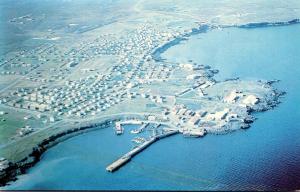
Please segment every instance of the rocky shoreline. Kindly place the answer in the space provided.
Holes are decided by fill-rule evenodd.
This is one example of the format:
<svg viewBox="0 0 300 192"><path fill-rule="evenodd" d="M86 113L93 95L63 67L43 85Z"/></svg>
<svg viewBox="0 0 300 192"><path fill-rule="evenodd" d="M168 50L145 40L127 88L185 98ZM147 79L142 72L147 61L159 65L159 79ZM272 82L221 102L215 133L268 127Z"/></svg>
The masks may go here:
<svg viewBox="0 0 300 192"><path fill-rule="evenodd" d="M32 167L38 162L40 161L40 158L43 153L48 149L63 141L80 134L91 131L107 127L111 122L113 122L108 120L101 123L98 123L84 126L67 130L57 134L53 135L46 139L45 139L34 147L29 155L23 159L15 163L9 162L8 162L6 167L4 169L0 170L0 187L3 186L7 185L8 182L17 180L17 176L26 173L26 169L27 170Z"/></svg>
<svg viewBox="0 0 300 192"><path fill-rule="evenodd" d="M271 110L278 106L281 103L280 98L286 94L286 92L285 91L281 91L273 87L271 86L275 83L279 82L281 80L270 80L272 81L263 82L266 86L268 86L272 87L272 88L271 92L267 95L265 95L263 100L262 100L257 104L253 106L249 107L247 107L247 115L244 117L242 125L239 129L246 129L250 128L252 123L257 119L254 115L255 113L264 112ZM222 135L230 133L237 130L238 129L216 129L212 131L208 131L209 134L220 135ZM239 78L235 79L231 79L234 80L238 80ZM262 81L259 80L259 82L262 82ZM225 81L229 81L231 80L227 80Z"/></svg>

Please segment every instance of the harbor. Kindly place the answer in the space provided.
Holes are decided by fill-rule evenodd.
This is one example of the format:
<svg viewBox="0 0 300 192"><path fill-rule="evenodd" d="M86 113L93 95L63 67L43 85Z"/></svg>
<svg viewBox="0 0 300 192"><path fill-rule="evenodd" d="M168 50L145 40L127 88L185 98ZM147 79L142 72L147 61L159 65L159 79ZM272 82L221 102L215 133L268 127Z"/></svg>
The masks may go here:
<svg viewBox="0 0 300 192"><path fill-rule="evenodd" d="M144 124L142 121L136 120L132 119L134 120L119 121L115 122L115 131L116 135L120 135L123 134L124 130L123 125L129 125L127 124L131 125L130 124L134 125L138 125L142 124L142 125L139 129L135 130L132 130L131 134L132 133L136 134L142 132L148 125L148 123Z"/></svg>
<svg viewBox="0 0 300 192"><path fill-rule="evenodd" d="M113 162L113 163L106 167L106 170L110 172L114 172L115 171L124 165L128 162L136 155L141 152L152 144L159 140L176 134L180 132L177 130L171 130L173 131L168 131L164 133L149 137L151 138L149 139L140 145L134 148L130 151L117 160Z"/></svg>

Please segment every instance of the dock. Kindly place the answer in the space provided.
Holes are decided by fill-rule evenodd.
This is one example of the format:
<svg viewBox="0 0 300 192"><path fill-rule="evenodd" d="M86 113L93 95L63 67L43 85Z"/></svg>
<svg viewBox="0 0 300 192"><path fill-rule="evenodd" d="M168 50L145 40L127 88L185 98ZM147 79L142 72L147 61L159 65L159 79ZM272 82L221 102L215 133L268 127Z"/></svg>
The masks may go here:
<svg viewBox="0 0 300 192"><path fill-rule="evenodd" d="M175 131L170 131L166 133L161 134L156 136L157 139L160 139L171 136L172 135L179 133L179 131L177 130L173 130Z"/></svg>
<svg viewBox="0 0 300 192"><path fill-rule="evenodd" d="M145 128L150 124L148 123L144 123L144 125L143 123L139 129L132 130L131 133L133 134L137 134L143 132Z"/></svg>
<svg viewBox="0 0 300 192"><path fill-rule="evenodd" d="M143 124L143 121L132 119L133 120L129 120L119 121L119 123L123 125L126 124L135 124L140 125L138 124Z"/></svg>
<svg viewBox="0 0 300 192"><path fill-rule="evenodd" d="M129 157L124 156L122 157L116 161L114 162L106 168L107 171L112 172L119 168L120 167L128 162L131 158Z"/></svg>
<svg viewBox="0 0 300 192"><path fill-rule="evenodd" d="M169 131L165 133L157 135L144 142L144 143L136 147L132 150L127 153L117 160L113 162L113 163L106 167L106 170L110 172L113 172L121 167L131 160L131 158L132 158L139 153L158 140L175 134L179 133L178 129L173 131Z"/></svg>

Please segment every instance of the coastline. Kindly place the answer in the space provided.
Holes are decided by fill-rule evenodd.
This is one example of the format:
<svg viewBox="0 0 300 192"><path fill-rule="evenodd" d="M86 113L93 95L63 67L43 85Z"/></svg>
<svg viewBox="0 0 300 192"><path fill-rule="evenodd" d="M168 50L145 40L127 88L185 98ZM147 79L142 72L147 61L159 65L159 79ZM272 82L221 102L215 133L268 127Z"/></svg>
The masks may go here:
<svg viewBox="0 0 300 192"><path fill-rule="evenodd" d="M95 131L101 129L107 128L115 121L121 118L106 118L108 119L103 121L99 123L92 123L88 125L83 126L66 130L56 134L54 134L47 138L42 140L40 143L36 144L28 155L21 160L13 163L9 161L9 167L2 172L0 176L1 180L0 181L0 187L6 186L9 182L17 180L17 176L26 173L26 171L40 161L40 158L44 152L45 152L50 148L68 139L88 132ZM274 89L275 94L273 100L265 106L261 106L255 109L249 109L249 115L258 112L262 112L270 110L280 104L279 98L285 94L285 92L279 92L278 90ZM245 127L241 129L246 129L250 127L254 120L250 120L245 123ZM216 134L214 135L223 134L227 134L233 131L226 131L224 132L220 132L208 133L211 134ZM272 84L278 81L270 81L266 84ZM131 116L126 116L127 118Z"/></svg>
<svg viewBox="0 0 300 192"><path fill-rule="evenodd" d="M6 186L9 182L17 180L17 176L26 173L26 171L40 161L40 158L44 152L45 152L50 148L68 139L88 132L95 131L101 129L108 128L116 121L129 118L143 119L143 117L139 115L134 114L130 114L122 115L117 114L110 117L105 118L97 123L88 123L79 127L73 128L68 129L57 133L50 136L44 139L40 142L34 145L30 152L22 159L16 162L9 162L9 166L4 171L0 173L0 187Z"/></svg>
<svg viewBox="0 0 300 192"><path fill-rule="evenodd" d="M62 142L72 137L85 133L96 130L101 129L108 127L111 123L112 122L107 120L103 122L98 124L93 124L76 128L70 129L51 136L50 137L43 140L34 147L30 153L20 161L14 163L10 162L9 163L9 167L5 169L3 173L1 173L0 186L5 186L8 182L17 180L16 176L26 173L27 170L38 162L40 161L40 156L50 148L61 142Z"/></svg>
<svg viewBox="0 0 300 192"><path fill-rule="evenodd" d="M300 24L300 19L296 18L288 21L272 22L262 22L252 23L237 25L219 25L203 24L198 26L200 27L196 28L193 28L188 32L179 37L177 37L166 43L157 48L153 51L151 55L152 55L155 61L157 61L161 60L161 59L160 55L170 48L179 44L183 41L187 40L188 37L202 33L206 33L210 31L210 30L222 28L236 28L251 29L269 27L276 27Z"/></svg>
<svg viewBox="0 0 300 192"><path fill-rule="evenodd" d="M107 121L113 122L112 118L107 118L110 119L95 125L85 126L77 128L68 129L60 133L55 134L44 140L40 143L36 144L36 148L33 148L31 153L26 157L19 162L14 163L10 163L10 167L6 171L5 176L1 175L0 186L6 186L7 182L15 180L17 175L23 174L31 167L40 160L41 155L48 149L53 146L67 139L84 133L88 131L92 131L100 128L104 128L103 124L107 125ZM183 37L189 37L187 34L182 37L177 37L181 39L174 38L179 42L176 44L172 44L173 40L170 42L168 42L170 46L165 46L166 44L159 48L155 49L154 53L158 52L160 54L165 51L169 48L179 43L186 38ZM267 108L262 108L256 111L256 110L249 112L251 113L268 110L276 106L280 103L277 99ZM283 25L296 24L294 23L288 23L284 22L279 25ZM199 34L192 30L189 35ZM278 98L283 94L279 92L276 98ZM199 33L208 31L207 30L203 31L199 29ZM270 26L278 26L278 23L273 23L275 24ZM249 29L250 28L257 28L250 25ZM271 23L265 25L269 27ZM299 23L299 18L296 22ZM236 26L231 26L234 27ZM260 27L262 26L257 26ZM278 90L273 90L276 91Z"/></svg>

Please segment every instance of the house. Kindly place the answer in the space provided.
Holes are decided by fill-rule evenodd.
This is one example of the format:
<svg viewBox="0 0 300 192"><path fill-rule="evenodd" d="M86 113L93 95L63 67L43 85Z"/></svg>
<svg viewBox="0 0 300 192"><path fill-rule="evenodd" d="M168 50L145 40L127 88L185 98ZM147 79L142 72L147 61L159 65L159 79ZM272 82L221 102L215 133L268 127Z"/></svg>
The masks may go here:
<svg viewBox="0 0 300 192"><path fill-rule="evenodd" d="M240 92L239 92L235 90L231 91L224 99L224 102L229 103L234 103L238 100L240 96Z"/></svg>
<svg viewBox="0 0 300 192"><path fill-rule="evenodd" d="M186 108L182 108L178 111L177 115L181 116L185 114L184 113L188 110Z"/></svg>
<svg viewBox="0 0 300 192"><path fill-rule="evenodd" d="M49 119L50 122L55 122L56 120L54 116L50 116Z"/></svg>
<svg viewBox="0 0 300 192"><path fill-rule="evenodd" d="M216 115L214 115L216 120L221 120L225 119L229 111L228 107L227 109L226 107L223 111L219 111L214 114Z"/></svg>
<svg viewBox="0 0 300 192"><path fill-rule="evenodd" d="M232 114L228 114L226 117L226 121L228 122L238 120L238 115L234 113L230 113Z"/></svg>
<svg viewBox="0 0 300 192"><path fill-rule="evenodd" d="M198 79L202 76L196 74L193 74L189 75L185 78L188 80L193 80Z"/></svg>
<svg viewBox="0 0 300 192"><path fill-rule="evenodd" d="M149 121L155 121L156 119L156 117L152 115L149 115L148 118Z"/></svg>
<svg viewBox="0 0 300 192"><path fill-rule="evenodd" d="M197 114L201 117L204 117L207 113L207 111L203 110L199 110L195 113Z"/></svg>
<svg viewBox="0 0 300 192"><path fill-rule="evenodd" d="M200 116L196 114L197 115L195 115L187 122L192 125L197 125L200 121Z"/></svg>
<svg viewBox="0 0 300 192"><path fill-rule="evenodd" d="M185 64L180 64L180 67L184 68L184 69L192 71L194 67L193 64L187 63Z"/></svg>
<svg viewBox="0 0 300 192"><path fill-rule="evenodd" d="M242 101L243 103L244 104L248 106L252 106L258 103L259 102L259 98L258 98L254 95L249 95Z"/></svg>

